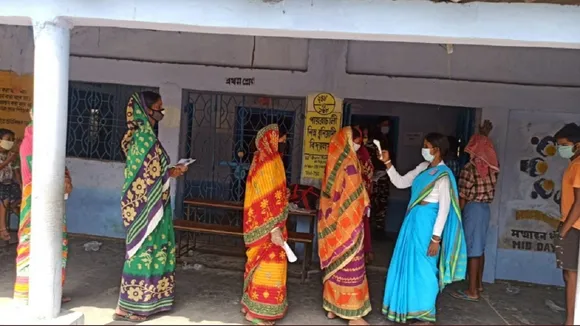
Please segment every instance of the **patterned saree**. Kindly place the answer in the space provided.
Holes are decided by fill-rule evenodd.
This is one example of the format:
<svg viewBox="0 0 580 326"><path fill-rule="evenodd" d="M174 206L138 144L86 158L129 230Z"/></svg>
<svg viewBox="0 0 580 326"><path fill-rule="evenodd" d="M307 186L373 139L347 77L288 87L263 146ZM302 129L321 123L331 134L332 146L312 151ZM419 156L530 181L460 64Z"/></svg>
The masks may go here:
<svg viewBox="0 0 580 326"><path fill-rule="evenodd" d="M372 179L374 172L374 168L372 163L371 158L366 146L361 146L357 152L357 156L359 160L361 169L361 175L367 195L370 197L372 193ZM372 253L371 229L370 222L370 218L367 213L363 218L364 224L364 254Z"/></svg>
<svg viewBox="0 0 580 326"><path fill-rule="evenodd" d="M141 94L137 93L130 98L126 111L128 130L121 143L122 149L126 156L125 179L121 204L122 217L126 232L126 258L123 268L118 306L124 311L136 315L146 317L159 312L169 310L173 307L175 280L175 240L169 191L169 158L157 138L144 110Z"/></svg>
<svg viewBox="0 0 580 326"><path fill-rule="evenodd" d="M14 299L23 304L28 304L29 290L30 245L31 217L32 172L33 136L33 125L32 123L26 127L24 135L20 148L20 154L22 181L22 196L20 217L18 235L18 239L16 263L16 280L14 290ZM68 244L65 215L63 217L63 232L62 255L62 283L64 286L65 276L65 272L68 255ZM65 169L65 177L70 179L70 175L67 169Z"/></svg>
<svg viewBox="0 0 580 326"><path fill-rule="evenodd" d="M327 162L322 187L318 220L318 230L319 252L321 267L324 271L323 280L323 308L341 318L351 320L361 318L368 314L371 310L363 250L364 234L364 214L369 205L369 199L364 187L360 165L353 147L352 130L347 126L334 135L330 142Z"/></svg>
<svg viewBox="0 0 580 326"><path fill-rule="evenodd" d="M257 151L254 155L247 179L246 184L243 218L244 239L247 249L247 261L245 267L243 294L241 302L243 306L252 317L264 320L277 320L283 317L287 309L286 289L287 267L287 260L284 250L271 242L270 232L277 227L281 229L285 240L287 238L286 223L288 212L288 206L286 180L283 162L278 151L278 141L279 135L277 125L269 125L259 131L256 140Z"/></svg>
<svg viewBox="0 0 580 326"><path fill-rule="evenodd" d="M461 220L456 182L451 170L442 164L428 169L418 175L412 183L411 198L404 221L399 233L388 271L383 303L382 312L389 320L399 323L405 323L410 319L414 319L429 322L435 322L436 316L436 299L439 292L448 284L465 279L467 258L465 242ZM439 203L421 203L433 189L436 181L441 178L450 178L451 206L441 238L440 249L440 255L428 256L427 254L439 208Z"/></svg>

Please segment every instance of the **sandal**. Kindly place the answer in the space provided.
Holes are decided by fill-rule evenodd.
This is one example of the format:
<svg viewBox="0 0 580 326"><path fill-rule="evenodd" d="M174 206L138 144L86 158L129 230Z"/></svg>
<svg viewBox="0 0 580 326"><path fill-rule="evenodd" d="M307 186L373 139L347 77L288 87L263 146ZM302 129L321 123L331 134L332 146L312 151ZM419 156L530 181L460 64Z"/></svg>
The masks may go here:
<svg viewBox="0 0 580 326"><path fill-rule="evenodd" d="M456 290L458 291L451 292L450 295L454 298L464 300L466 301L477 302L479 301L479 297L473 297L468 295L468 294L461 290Z"/></svg>
<svg viewBox="0 0 580 326"><path fill-rule="evenodd" d="M11 236L8 230L7 229L3 229L5 230L0 231L0 238L5 241L10 241L11 237Z"/></svg>
<svg viewBox="0 0 580 326"><path fill-rule="evenodd" d="M124 321L136 323L141 322L147 321L147 317L139 316L140 315L135 315L131 313L122 314L114 313L113 316L113 320L116 321Z"/></svg>
<svg viewBox="0 0 580 326"><path fill-rule="evenodd" d="M256 317L251 316L250 314L246 314L246 320L250 322L254 325L275 325L275 322L273 321L264 320Z"/></svg>
<svg viewBox="0 0 580 326"><path fill-rule="evenodd" d="M67 303L71 301L72 299L69 297L65 297L64 295L61 299L61 304Z"/></svg>

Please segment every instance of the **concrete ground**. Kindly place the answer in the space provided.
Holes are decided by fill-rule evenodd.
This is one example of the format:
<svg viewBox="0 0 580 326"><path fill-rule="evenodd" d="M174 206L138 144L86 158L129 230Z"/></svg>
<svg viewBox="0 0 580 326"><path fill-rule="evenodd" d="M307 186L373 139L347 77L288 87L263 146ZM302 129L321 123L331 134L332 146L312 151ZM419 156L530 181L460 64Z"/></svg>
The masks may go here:
<svg viewBox="0 0 580 326"><path fill-rule="evenodd" d="M243 259L232 257L196 253L189 259L193 262L177 268L177 289L175 310L141 324L163 325L174 324L248 324L241 318L239 301L242 285ZM486 285L483 299L476 303L452 299L447 292L463 284L455 284L446 289L438 299L438 324L458 325L475 324L487 325L540 324L562 324L564 316L562 310L564 298L562 288L503 282ZM129 323L113 322L112 318L118 295L120 276L124 254L124 245L122 241L107 239L97 239L103 244L99 251L93 252L84 251L83 244L94 239L71 235L68 274L64 292L74 300L64 305L64 309L84 312L86 324L121 325ZM321 307L321 294L320 273L312 272L308 281L303 286L295 276L299 270L299 266L293 265L290 271L291 276L288 281L289 301L290 306L287 317L278 324L342 325L343 321L326 319ZM8 304L11 300L14 277L15 246L0 247L0 278L0 305ZM385 268L373 266L368 271L373 310L366 320L372 324L389 324L380 313L381 302L384 289Z"/></svg>

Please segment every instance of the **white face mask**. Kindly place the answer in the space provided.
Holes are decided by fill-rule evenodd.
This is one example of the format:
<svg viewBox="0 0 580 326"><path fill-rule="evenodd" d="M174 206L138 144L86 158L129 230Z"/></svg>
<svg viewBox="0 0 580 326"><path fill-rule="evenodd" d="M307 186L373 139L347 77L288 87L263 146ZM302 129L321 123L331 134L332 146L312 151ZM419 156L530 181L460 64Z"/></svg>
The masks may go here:
<svg viewBox="0 0 580 326"><path fill-rule="evenodd" d="M354 143L354 148L355 152L359 150L361 146L360 144Z"/></svg>
<svg viewBox="0 0 580 326"><path fill-rule="evenodd" d="M6 150L11 150L15 142L6 140L1 140L0 143L0 147L1 147Z"/></svg>
<svg viewBox="0 0 580 326"><path fill-rule="evenodd" d="M428 148L422 148L422 152L421 152L423 157L426 161L431 162L434 160L434 155L431 154L430 151L432 149Z"/></svg>

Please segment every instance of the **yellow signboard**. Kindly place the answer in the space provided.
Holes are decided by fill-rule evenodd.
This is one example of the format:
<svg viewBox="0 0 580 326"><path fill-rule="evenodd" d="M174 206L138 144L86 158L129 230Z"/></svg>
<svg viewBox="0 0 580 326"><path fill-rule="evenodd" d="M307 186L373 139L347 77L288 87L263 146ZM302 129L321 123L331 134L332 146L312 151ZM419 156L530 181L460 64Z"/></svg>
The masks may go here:
<svg viewBox="0 0 580 326"><path fill-rule="evenodd" d="M32 106L33 96L33 75L25 75L21 76L16 73L9 71L0 71L0 128L9 129L15 133L17 141L21 140L24 134L24 130L30 121L29 111Z"/></svg>
<svg viewBox="0 0 580 326"><path fill-rule="evenodd" d="M303 156L301 176L302 182L311 184L319 182L323 177L327 159L328 149L331 137L341 128L342 116L342 100L329 93L310 94L307 99L307 109L304 128L305 132L304 137Z"/></svg>

